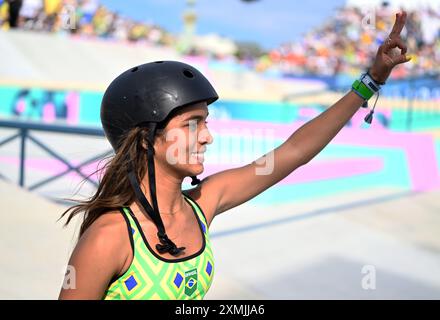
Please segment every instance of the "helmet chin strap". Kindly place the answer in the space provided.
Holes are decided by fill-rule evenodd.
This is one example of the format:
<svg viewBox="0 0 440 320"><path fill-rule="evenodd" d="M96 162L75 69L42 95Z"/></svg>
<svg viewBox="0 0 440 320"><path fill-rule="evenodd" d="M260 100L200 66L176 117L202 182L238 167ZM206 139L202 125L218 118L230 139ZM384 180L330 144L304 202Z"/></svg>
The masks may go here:
<svg viewBox="0 0 440 320"><path fill-rule="evenodd" d="M157 236L162 244L156 244L156 248L160 254L169 253L174 256L178 256L186 247L178 247L167 236L164 225L161 218L157 203L154 162L154 149L153 145L154 141L154 136L157 123L151 122L148 125L149 132L147 142L148 143L147 154L148 170L150 194L153 204L153 208L149 203L141 189L133 167L131 163L129 164L128 175L132 187L138 200L155 224L158 230Z"/></svg>
<svg viewBox="0 0 440 320"><path fill-rule="evenodd" d="M191 176L191 177L192 178L191 185L195 186L193 185L197 185L202 181L198 179L197 176Z"/></svg>

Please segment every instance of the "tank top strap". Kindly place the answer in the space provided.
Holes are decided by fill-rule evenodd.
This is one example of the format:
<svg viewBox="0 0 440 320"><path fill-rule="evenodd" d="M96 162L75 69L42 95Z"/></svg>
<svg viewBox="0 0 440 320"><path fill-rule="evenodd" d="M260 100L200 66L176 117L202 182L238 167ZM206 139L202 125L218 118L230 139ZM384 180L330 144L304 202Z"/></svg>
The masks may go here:
<svg viewBox="0 0 440 320"><path fill-rule="evenodd" d="M193 208L196 213L199 220L202 226L203 231L206 236L208 232L208 227L207 220L202 210L195 200L194 200L189 196L183 193L182 193L184 197L189 203Z"/></svg>
<svg viewBox="0 0 440 320"><path fill-rule="evenodd" d="M130 230L130 234L133 240L134 244L138 243L138 240L142 240L142 236L136 223L135 222L134 218L132 217L131 210L125 206L120 209L120 210L129 226Z"/></svg>

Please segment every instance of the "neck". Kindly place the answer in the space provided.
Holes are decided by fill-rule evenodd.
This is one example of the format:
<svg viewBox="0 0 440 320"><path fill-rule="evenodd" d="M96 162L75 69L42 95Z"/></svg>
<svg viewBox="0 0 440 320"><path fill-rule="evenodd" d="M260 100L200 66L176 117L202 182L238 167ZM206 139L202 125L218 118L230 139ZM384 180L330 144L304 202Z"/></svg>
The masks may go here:
<svg viewBox="0 0 440 320"><path fill-rule="evenodd" d="M182 194L182 186L183 178L180 178L171 174L170 173L169 169L165 170L163 169L155 163L156 189L156 197L159 211L161 215L171 215L181 211L185 205L185 201ZM150 192L148 171L140 183L141 189L151 206L153 207L153 204ZM140 210L142 207L138 201L134 201ZM157 178L160 177L160 180Z"/></svg>

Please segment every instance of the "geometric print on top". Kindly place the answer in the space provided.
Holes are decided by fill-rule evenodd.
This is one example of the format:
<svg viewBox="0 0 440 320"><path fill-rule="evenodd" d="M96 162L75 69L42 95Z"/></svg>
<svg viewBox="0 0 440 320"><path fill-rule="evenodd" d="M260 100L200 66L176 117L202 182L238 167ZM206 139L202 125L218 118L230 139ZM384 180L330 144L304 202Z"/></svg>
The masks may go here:
<svg viewBox="0 0 440 320"><path fill-rule="evenodd" d="M127 271L109 285L102 299L107 300L168 300L173 299L184 300L203 299L212 284L214 272L214 259L205 215L196 202L188 196L182 193L185 199L191 206L199 224L200 230L203 235L203 245L200 251L191 256L180 259L170 260L163 258L155 253L151 248L135 216L129 207L122 207L120 210L126 221L133 251L133 260Z"/></svg>

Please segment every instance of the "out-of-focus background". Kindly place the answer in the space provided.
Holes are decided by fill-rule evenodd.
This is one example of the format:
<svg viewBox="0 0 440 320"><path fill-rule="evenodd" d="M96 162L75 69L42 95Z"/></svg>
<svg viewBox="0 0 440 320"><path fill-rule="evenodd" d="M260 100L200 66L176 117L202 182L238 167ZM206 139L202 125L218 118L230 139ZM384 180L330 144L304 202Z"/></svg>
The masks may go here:
<svg viewBox="0 0 440 320"><path fill-rule="evenodd" d="M382 90L371 126L363 121L369 109L361 108L330 144L313 160L252 200L217 217L210 228L216 264L214 282L206 299L440 299L440 291L440 1L309 0L305 2L261 0L254 1L226 0L219 3L206 0L8 0L0 0L0 175L1 225L0 299L57 299L68 259L74 247L80 220L76 219L66 230L56 220L71 203L66 198L86 199L97 189L98 177L91 174L98 168L101 159L112 154L110 145L104 138L99 119L100 102L103 92L112 79L129 67L156 60L178 60L194 65L211 80L221 98L210 107L209 127L215 142L208 147L203 177L218 171L246 164L280 144L299 127L319 114L348 92L353 80L370 65L378 47L391 29L395 13L402 9L408 10L408 19L402 35L413 58L409 63L396 67ZM191 187L189 179L184 182L184 189Z"/></svg>

